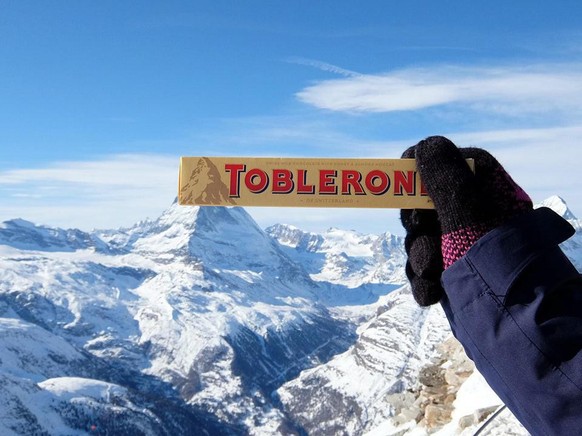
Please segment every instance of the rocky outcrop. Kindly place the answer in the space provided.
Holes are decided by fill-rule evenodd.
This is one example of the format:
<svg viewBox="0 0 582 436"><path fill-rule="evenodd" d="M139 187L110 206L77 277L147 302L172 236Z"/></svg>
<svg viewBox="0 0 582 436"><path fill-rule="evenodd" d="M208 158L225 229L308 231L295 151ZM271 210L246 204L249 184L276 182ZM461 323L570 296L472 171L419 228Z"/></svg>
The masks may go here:
<svg viewBox="0 0 582 436"><path fill-rule="evenodd" d="M460 387L474 371L474 364L465 354L460 343L451 337L444 342L438 347L439 355L433 362L421 369L419 376L420 388L413 406L418 408L420 417L419 424L431 431L446 424L450 421L454 402Z"/></svg>
<svg viewBox="0 0 582 436"><path fill-rule="evenodd" d="M437 347L439 355L420 370L418 379L419 385L417 389L406 393L405 400L400 405L399 413L395 416L394 421L397 425L410 424L410 420L414 419L416 431L423 429L428 434L434 434L439 436L455 434L460 435L473 435L482 425L487 425L487 434L498 436L510 434L517 435L529 435L509 410L504 409L502 413L486 424L487 420L500 408L502 402L490 389L481 375L476 371L473 363L466 355L460 343L454 337L450 337Z"/></svg>

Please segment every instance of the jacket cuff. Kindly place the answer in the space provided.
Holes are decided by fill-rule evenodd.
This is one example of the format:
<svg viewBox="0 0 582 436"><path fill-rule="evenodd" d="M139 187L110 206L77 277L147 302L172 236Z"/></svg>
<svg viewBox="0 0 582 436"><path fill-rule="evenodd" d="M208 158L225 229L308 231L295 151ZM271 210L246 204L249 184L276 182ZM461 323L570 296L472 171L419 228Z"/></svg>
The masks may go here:
<svg viewBox="0 0 582 436"><path fill-rule="evenodd" d="M447 290L447 281L456 281L470 270L478 273L489 287L503 293L507 291L523 269L542 250L557 246L575 233L575 229L567 221L552 210L546 207L541 207L525 214L520 215L507 223L489 232L476 242L465 255L447 269L442 275L443 287ZM458 295L453 305L459 308L465 305L472 297L468 294L464 295Z"/></svg>

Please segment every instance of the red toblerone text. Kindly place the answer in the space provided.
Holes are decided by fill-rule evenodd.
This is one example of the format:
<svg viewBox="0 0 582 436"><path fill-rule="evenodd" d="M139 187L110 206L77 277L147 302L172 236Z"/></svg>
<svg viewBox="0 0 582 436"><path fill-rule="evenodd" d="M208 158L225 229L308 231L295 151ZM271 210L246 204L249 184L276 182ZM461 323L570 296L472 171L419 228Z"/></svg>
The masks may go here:
<svg viewBox="0 0 582 436"><path fill-rule="evenodd" d="M180 204L187 205L266 206L285 207L339 207L362 208L433 208L432 203L422 184L413 159L338 159L316 158L264 158L222 157L182 157L180 163L178 200Z"/></svg>
<svg viewBox="0 0 582 436"><path fill-rule="evenodd" d="M298 169L294 171L287 169L275 168L269 173L259 168L247 169L246 164L234 163L226 163L224 169L229 175L229 198L240 198L241 183L244 183L244 187L253 194L260 194L268 190L273 194L300 194L341 195L382 195L386 193L393 183L395 196L417 195L417 181L416 172L411 170L405 171L397 170L393 171L393 182L388 173L380 170L372 170L365 174L356 170L349 170L319 169L316 178L317 184L307 184L308 169ZM428 195L420 182L420 196Z"/></svg>

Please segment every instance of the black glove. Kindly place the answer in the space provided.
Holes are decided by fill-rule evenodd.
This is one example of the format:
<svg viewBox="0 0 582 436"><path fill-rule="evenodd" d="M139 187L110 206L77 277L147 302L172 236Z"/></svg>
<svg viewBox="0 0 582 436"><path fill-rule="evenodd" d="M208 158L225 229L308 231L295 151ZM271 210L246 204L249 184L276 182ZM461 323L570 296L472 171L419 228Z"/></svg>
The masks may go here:
<svg viewBox="0 0 582 436"><path fill-rule="evenodd" d="M474 243L492 229L506 222L515 216L533 209L531 199L511 178L495 158L484 150L477 148L458 148L445 137L435 136L426 139L405 151L402 157L414 157L422 181L435 206L435 210L401 210L401 219L406 232L405 246L408 257L406 272L411 284L415 300L423 307L439 302L444 291L439 280L442 272L465 254ZM475 174L471 170L464 159L475 159Z"/></svg>

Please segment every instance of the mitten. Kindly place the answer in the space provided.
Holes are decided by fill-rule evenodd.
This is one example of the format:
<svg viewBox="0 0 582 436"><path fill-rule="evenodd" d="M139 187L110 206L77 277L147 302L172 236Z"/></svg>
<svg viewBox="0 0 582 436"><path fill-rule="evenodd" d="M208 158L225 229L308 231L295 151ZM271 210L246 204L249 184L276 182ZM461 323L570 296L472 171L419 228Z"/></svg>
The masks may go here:
<svg viewBox="0 0 582 436"><path fill-rule="evenodd" d="M437 259L441 261L440 272L449 267L472 247L474 243L491 230L507 222L517 215L533 210L533 206L530 198L513 180L496 159L486 151L478 148L458 148L445 137L435 136L419 142L414 148L417 169L425 187L434 204L440 233L440 253L436 253L434 244L428 248L424 242L416 243L416 237L406 244L409 259L407 273L412 285L416 300L422 305L432 304L439 301L444 291L435 284L435 265ZM426 234L427 230L418 230L434 226L434 222L428 223L424 220L411 226L409 221L406 225L403 218L403 224L408 234ZM415 289L414 282L418 282L419 278L433 282L431 288L423 287ZM464 159L471 158L476 162L474 174ZM409 215L403 211L402 215ZM440 287L440 273L438 278Z"/></svg>
<svg viewBox="0 0 582 436"><path fill-rule="evenodd" d="M411 284L413 295L417 303L422 306L427 306L437 303L441 298L444 291L440 282L440 277L443 270L443 265L441 251L441 232L436 211L429 209L401 209L401 221L406 232L405 243L405 249L407 253L406 274ZM408 148L403 154L401 158L415 158L415 146Z"/></svg>

